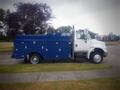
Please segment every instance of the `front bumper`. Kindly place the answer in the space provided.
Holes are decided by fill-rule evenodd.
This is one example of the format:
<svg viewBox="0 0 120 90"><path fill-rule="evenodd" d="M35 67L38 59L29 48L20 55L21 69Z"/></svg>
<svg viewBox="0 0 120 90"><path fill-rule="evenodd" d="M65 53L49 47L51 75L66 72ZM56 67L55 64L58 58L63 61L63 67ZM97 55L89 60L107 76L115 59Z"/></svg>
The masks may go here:
<svg viewBox="0 0 120 90"><path fill-rule="evenodd" d="M108 56L108 52L104 52L103 56L106 57Z"/></svg>

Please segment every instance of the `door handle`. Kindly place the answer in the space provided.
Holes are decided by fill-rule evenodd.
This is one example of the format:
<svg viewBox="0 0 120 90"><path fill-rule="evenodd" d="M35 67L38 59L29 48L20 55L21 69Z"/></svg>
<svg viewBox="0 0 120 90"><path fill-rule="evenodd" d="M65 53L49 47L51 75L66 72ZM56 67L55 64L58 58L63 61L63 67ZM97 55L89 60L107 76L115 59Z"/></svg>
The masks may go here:
<svg viewBox="0 0 120 90"><path fill-rule="evenodd" d="M84 40L85 43L87 43L87 40Z"/></svg>

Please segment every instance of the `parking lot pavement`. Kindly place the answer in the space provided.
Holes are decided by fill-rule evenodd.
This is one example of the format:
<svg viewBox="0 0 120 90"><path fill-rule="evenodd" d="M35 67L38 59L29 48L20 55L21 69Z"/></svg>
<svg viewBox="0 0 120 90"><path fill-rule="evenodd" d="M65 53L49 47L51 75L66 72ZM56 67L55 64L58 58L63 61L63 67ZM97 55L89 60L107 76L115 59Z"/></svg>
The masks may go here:
<svg viewBox="0 0 120 90"><path fill-rule="evenodd" d="M120 44L117 45L109 46L108 47L108 56L105 58L104 63L113 65L114 66L120 66ZM119 69L120 69L120 68L119 67Z"/></svg>
<svg viewBox="0 0 120 90"><path fill-rule="evenodd" d="M13 59L11 58L12 52L0 52L0 64L4 65L13 64L19 64L25 62L23 60L19 60Z"/></svg>
<svg viewBox="0 0 120 90"><path fill-rule="evenodd" d="M108 64L115 66L120 66L120 45L118 44L119 45L114 45L108 46L108 56L105 58L104 59L103 63ZM19 60L13 59L11 57L12 52L0 52L0 64L19 64L25 62L23 60Z"/></svg>
<svg viewBox="0 0 120 90"><path fill-rule="evenodd" d="M32 73L17 73L11 74L13 73L9 74L0 74L0 83L15 83L30 82L38 82L51 81L55 81L70 80L80 80L93 79L100 78L113 77L120 76L120 70L118 69L111 69L107 70L100 70L96 71L98 70L88 71L71 71L55 72L48 72Z"/></svg>

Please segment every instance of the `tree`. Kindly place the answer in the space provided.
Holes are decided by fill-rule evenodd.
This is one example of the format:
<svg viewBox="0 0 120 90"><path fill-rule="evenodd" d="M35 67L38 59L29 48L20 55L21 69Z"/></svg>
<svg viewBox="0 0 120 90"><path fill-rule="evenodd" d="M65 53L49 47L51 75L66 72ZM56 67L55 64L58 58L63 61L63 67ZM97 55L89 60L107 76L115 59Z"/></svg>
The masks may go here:
<svg viewBox="0 0 120 90"><path fill-rule="evenodd" d="M0 9L0 37L6 36L7 30L7 25L5 23L5 12L1 7Z"/></svg>
<svg viewBox="0 0 120 90"><path fill-rule="evenodd" d="M46 32L51 34L52 33L57 33L54 31L56 31L54 27L49 25L47 30L48 31Z"/></svg>
<svg viewBox="0 0 120 90"><path fill-rule="evenodd" d="M15 33L15 35L19 33L30 34L36 34L36 32L40 34L45 32L47 24L46 22L51 18L52 9L51 11L51 9L47 4L43 3L38 4L26 3L17 3L16 5L15 3L16 11L11 13L7 16L7 22L9 26L9 28L13 30ZM35 28L40 28L38 29Z"/></svg>
<svg viewBox="0 0 120 90"><path fill-rule="evenodd" d="M0 10L0 21L4 21L5 12L1 7Z"/></svg>
<svg viewBox="0 0 120 90"><path fill-rule="evenodd" d="M70 26L62 26L58 28L57 27L57 31L61 33L71 33L72 27Z"/></svg>

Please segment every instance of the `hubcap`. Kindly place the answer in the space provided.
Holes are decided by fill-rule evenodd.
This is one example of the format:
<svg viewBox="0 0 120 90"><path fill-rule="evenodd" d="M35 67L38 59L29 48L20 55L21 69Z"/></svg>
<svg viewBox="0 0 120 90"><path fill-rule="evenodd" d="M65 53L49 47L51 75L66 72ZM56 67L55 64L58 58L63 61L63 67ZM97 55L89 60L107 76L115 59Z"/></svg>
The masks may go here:
<svg viewBox="0 0 120 90"><path fill-rule="evenodd" d="M37 64L39 62L39 58L36 56L35 56L31 58L31 63L33 64Z"/></svg>
<svg viewBox="0 0 120 90"><path fill-rule="evenodd" d="M100 55L98 54L96 54L93 59L94 59L94 61L98 63L101 62L101 58L102 59Z"/></svg>

